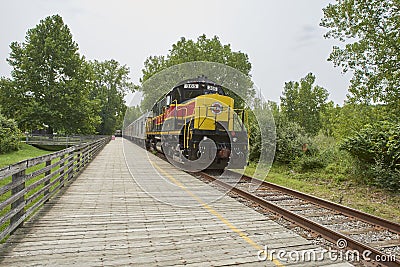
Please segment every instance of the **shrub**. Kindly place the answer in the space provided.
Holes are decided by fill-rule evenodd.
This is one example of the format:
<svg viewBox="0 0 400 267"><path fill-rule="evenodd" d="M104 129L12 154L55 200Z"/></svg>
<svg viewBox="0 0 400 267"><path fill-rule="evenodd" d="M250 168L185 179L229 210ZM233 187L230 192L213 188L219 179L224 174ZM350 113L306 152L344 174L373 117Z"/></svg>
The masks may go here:
<svg viewBox="0 0 400 267"><path fill-rule="evenodd" d="M395 191L400 189L400 171L399 169L395 169L389 168L383 162L379 160L377 160L375 164L373 164L370 168L371 178L373 179L373 183L385 188L388 188Z"/></svg>
<svg viewBox="0 0 400 267"><path fill-rule="evenodd" d="M399 189L400 185L400 124L386 121L382 121L372 125L368 125L356 134L344 140L343 144L341 144L341 149L349 152L352 156L358 160L359 170L365 177L368 182L378 186L394 190Z"/></svg>
<svg viewBox="0 0 400 267"><path fill-rule="evenodd" d="M1 114L0 115L0 154L6 153L11 151L18 150L20 145L20 139L21 133L17 126L16 122L12 119L8 119Z"/></svg>
<svg viewBox="0 0 400 267"><path fill-rule="evenodd" d="M327 163L325 159L319 155L304 155L296 160L295 163L300 169L302 171L306 171L324 168L325 167L327 166Z"/></svg>
<svg viewBox="0 0 400 267"><path fill-rule="evenodd" d="M305 131L299 124L292 122L287 122L277 126L276 134L276 148L275 161L282 163L289 163L300 157L304 155L303 147L304 143L308 145L308 151L312 150L311 140L305 132Z"/></svg>

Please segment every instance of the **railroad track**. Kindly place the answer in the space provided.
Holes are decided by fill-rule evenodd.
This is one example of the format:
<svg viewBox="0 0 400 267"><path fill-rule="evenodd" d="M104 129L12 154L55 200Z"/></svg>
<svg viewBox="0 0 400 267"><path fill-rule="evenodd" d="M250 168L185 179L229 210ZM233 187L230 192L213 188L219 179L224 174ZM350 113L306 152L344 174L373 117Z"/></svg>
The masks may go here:
<svg viewBox="0 0 400 267"><path fill-rule="evenodd" d="M334 244L338 244L339 249L358 250L361 259L366 258L371 260L363 261L365 264L375 266L400 266L400 224L395 223L357 210L315 197L290 189L246 176L239 177L230 173L223 176L217 177L204 172L197 173L201 179L214 184L225 189L236 195L250 201L263 208L271 211L280 217L282 217L297 225L310 231L316 236L320 236ZM374 259L380 260L379 262Z"/></svg>
<svg viewBox="0 0 400 267"><path fill-rule="evenodd" d="M226 171L223 176L210 174L205 172L189 173L205 182L213 184L240 197L289 221L293 224L301 227L311 232L315 237L319 236L332 243L342 250L355 250L359 252L361 262L368 266L375 266L400 267L400 224L329 201L278 185L236 173ZM162 154L157 152L157 156L164 160L168 159ZM362 256L364 252L366 258L371 259L365 261ZM379 262L373 259L381 259Z"/></svg>

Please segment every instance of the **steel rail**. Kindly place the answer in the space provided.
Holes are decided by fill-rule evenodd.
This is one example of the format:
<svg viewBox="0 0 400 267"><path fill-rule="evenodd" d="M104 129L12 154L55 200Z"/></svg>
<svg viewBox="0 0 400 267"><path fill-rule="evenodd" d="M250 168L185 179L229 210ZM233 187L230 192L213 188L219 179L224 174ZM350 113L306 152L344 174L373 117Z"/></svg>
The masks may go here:
<svg viewBox="0 0 400 267"><path fill-rule="evenodd" d="M248 182L254 182L258 184L262 185L289 195L308 201L319 206L339 212L350 217L352 217L376 226L387 229L395 233L400 234L400 224L363 212L358 210L335 203L330 201L307 194L289 188L264 181L244 175L241 177Z"/></svg>
<svg viewBox="0 0 400 267"><path fill-rule="evenodd" d="M376 249L351 238L349 236L336 232L331 229L295 213L270 202L243 190L235 187L203 172L198 173L204 178L211 182L228 190L233 193L238 195L257 204L262 207L280 215L286 219L295 223L295 224L319 234L324 238L336 244L339 239L343 239L347 241L347 248L350 249L357 250L362 255L366 255L371 261L369 262L390 267L400 266L400 261L390 261L374 262L374 259L385 259L389 256ZM254 178L248 177L246 179L252 179ZM368 255L362 254L367 253Z"/></svg>

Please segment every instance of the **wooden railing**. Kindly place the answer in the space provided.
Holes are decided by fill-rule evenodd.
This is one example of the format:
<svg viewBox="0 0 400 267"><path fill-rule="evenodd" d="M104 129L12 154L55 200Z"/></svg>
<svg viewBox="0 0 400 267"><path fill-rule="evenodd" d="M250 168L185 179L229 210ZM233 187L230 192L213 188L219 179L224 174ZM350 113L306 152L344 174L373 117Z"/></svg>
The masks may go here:
<svg viewBox="0 0 400 267"><path fill-rule="evenodd" d="M29 159L0 169L0 240L4 239L18 227L44 203L66 184L70 182L96 155L110 140L110 137L105 137L98 140L88 143L68 148L60 151L35 158Z"/></svg>
<svg viewBox="0 0 400 267"><path fill-rule="evenodd" d="M48 134L28 134L26 135L25 136L25 141L27 144L36 145L50 145L63 146L68 147L74 145L80 145L84 143L91 142L105 137L106 136L92 135L70 135Z"/></svg>

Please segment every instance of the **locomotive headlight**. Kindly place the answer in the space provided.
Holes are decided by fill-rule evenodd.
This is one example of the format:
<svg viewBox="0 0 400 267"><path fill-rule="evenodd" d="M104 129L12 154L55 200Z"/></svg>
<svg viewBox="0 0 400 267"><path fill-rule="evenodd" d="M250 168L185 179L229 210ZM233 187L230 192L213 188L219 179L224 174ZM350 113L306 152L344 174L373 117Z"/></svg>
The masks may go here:
<svg viewBox="0 0 400 267"><path fill-rule="evenodd" d="M237 142L237 137L234 137L232 138L233 142Z"/></svg>

